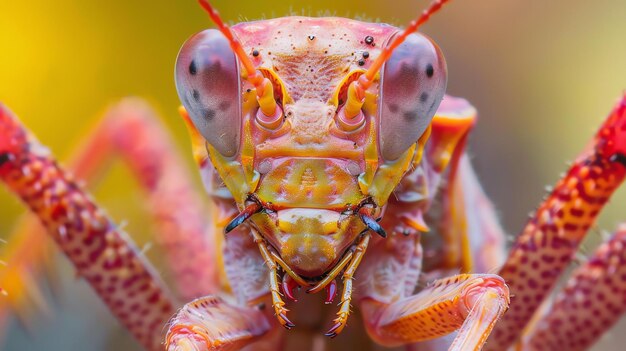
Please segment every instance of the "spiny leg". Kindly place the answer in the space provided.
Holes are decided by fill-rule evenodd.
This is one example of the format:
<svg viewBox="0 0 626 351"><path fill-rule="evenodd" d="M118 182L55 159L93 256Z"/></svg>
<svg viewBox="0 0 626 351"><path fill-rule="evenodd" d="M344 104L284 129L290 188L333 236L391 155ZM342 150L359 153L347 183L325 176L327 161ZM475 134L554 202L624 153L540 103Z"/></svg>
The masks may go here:
<svg viewBox="0 0 626 351"><path fill-rule="evenodd" d="M215 249L211 243L209 231L214 228L209 226L206 209L193 186L190 175L186 172L186 168L169 135L152 109L142 100L128 97L109 109L101 120L86 137L69 163L69 170L73 173L75 178L87 182L91 187L106 170L112 159L118 157L125 161L139 181L148 198L149 209L157 225L156 240L164 249L180 294L183 300L188 300L217 291L218 283L215 259ZM39 236L37 232L25 229L36 226L31 222L38 222L37 217L33 216L17 228L16 233L22 235ZM38 244L44 245L45 241Z"/></svg>
<svg viewBox="0 0 626 351"><path fill-rule="evenodd" d="M546 350L586 350L626 312L626 225L622 225L608 241L600 246L585 264L577 269L569 279L565 288L556 298L554 303L540 316L537 323L530 325L521 341L520 349L537 351Z"/></svg>
<svg viewBox="0 0 626 351"><path fill-rule="evenodd" d="M512 248L505 264L499 273L509 285L514 298L511 308L495 328L490 341L486 346L486 350L499 350L506 349L520 336L521 332L554 285L575 254L580 243L615 189L622 183L626 172L626 94L609 116L596 135L591 145L576 161L529 221Z"/></svg>
<svg viewBox="0 0 626 351"><path fill-rule="evenodd" d="M57 164L46 149L29 134L7 108L0 106L0 179L36 213L50 234L77 269L78 273L90 284L118 319L145 348L156 350L161 346L161 328L174 311L173 300L148 262L140 254L127 235L118 228L81 188Z"/></svg>
<svg viewBox="0 0 626 351"><path fill-rule="evenodd" d="M288 309L284 308L285 303L282 298L280 290L280 285L278 279L278 266L272 257L269 246L262 237L256 230L252 230L253 237L259 248L261 254L270 272L270 289L272 300L272 304L277 318L280 324L287 329L291 329L295 326L287 317Z"/></svg>
<svg viewBox="0 0 626 351"><path fill-rule="evenodd" d="M389 304L371 299L365 299L360 303L369 335L380 344L388 346L403 345L436 338L459 330L449 350L480 350L496 322L509 307L509 291L503 280L496 275L482 274L471 275L464 274L438 280L417 294Z"/></svg>
<svg viewBox="0 0 626 351"><path fill-rule="evenodd" d="M356 270L362 259L370 239L370 233L364 233L358 240L357 244L355 245L353 257L342 275L343 287L342 298L340 304L340 308L337 314L337 318L334 319L334 324L331 328L325 335L332 337L337 336L345 328L350 312L350 304L352 299L353 289L353 278Z"/></svg>

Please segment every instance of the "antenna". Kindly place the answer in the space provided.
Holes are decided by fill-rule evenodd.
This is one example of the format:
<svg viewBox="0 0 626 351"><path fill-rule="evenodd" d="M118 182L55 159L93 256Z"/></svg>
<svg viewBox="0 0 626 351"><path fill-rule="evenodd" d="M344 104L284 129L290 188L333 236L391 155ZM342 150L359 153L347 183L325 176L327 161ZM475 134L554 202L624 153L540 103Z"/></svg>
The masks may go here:
<svg viewBox="0 0 626 351"><path fill-rule="evenodd" d="M384 47L380 54L364 74L361 75L358 80L353 81L350 85L346 104L344 114L346 118L350 119L358 116L363 105L365 96L365 92L371 85L375 76L381 68L384 63L390 58L394 50L412 33L418 30L420 26L427 22L432 15L440 10L449 0L434 0L427 9L425 9L417 19L412 21L406 29L399 35L394 37L393 41Z"/></svg>
<svg viewBox="0 0 626 351"><path fill-rule="evenodd" d="M214 9L208 0L198 0L200 5L204 8L221 33L226 37L230 44L231 48L243 66L246 72L246 79L255 87L257 94L257 100L264 115L273 118L278 114L276 101L274 98L274 90L271 81L258 73L252 61L246 53L240 41L234 36L232 31L229 26L225 24L219 15L218 11ZM282 111L279 113L282 115Z"/></svg>

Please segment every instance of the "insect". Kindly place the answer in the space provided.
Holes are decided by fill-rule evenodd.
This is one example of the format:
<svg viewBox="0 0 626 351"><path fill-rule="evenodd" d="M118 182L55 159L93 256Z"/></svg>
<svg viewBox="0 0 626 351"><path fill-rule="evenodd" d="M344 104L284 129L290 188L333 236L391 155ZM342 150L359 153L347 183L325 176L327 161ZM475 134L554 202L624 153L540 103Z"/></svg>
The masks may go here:
<svg viewBox="0 0 626 351"><path fill-rule="evenodd" d="M234 26L234 38L207 2L202 2L220 29L197 34L185 45L177 62L177 83L197 158L208 189L221 211L216 225L229 233L224 240L223 267L236 303L212 296L189 303L173 318L166 343L169 349L258 347L285 333L276 324L291 328L300 324L289 319L284 298L305 298L295 292L297 286L310 293L326 292L322 302L332 302L341 288L339 309L327 334L332 337L342 332L348 320L351 303L360 307L369 336L384 345L401 345L442 336L460 328L451 349L479 349L509 304L508 282L519 300L529 298L522 312L512 305L488 346L502 349L529 316L528 305L538 306L609 195L623 178L624 146L618 133L624 124L624 105L619 105L598 134L595 148L581 157L523 233L501 272L505 280L493 274L464 274L440 279L414 295L422 259L419 232L428 230L424 216L435 198L442 181L447 184L438 200L443 203L441 237L445 244L424 242L429 249L440 250L443 268L469 270L492 258L483 250L471 251L467 240L499 240L500 234L473 178L471 169L463 155L466 134L474 121L474 110L464 101L444 96L446 75L443 56L430 40L407 29L404 42L398 29L346 20L292 18ZM158 348L161 340L153 334L174 312L175 301L110 221L20 128L8 112L3 112L2 177L41 216L66 253L75 260L79 273L91 283L122 322L147 347ZM112 113L129 120L121 127L111 122L108 136L132 158L142 179L171 216L165 220L187 228L184 235L194 235L194 248L181 243L181 234L168 243L172 262L180 268L181 281L190 296L219 285L215 278L199 271L209 247L193 219L169 213L191 212L188 189L174 181L180 177L165 170L171 156L167 150L147 147L160 133L144 126L142 106L130 102ZM592 263L611 272L612 255L620 255L618 234ZM620 288L611 279L598 289ZM93 170L82 164L76 173L88 175ZM590 309L607 301L584 300ZM467 221L470 213L480 219L478 224ZM573 346L583 347L593 340L589 338ZM126 128L129 138L117 136ZM124 144L131 140L145 148ZM93 143L92 153L103 145ZM443 3L436 2L427 15ZM272 43L271 35L284 39ZM616 314L616 308L604 308Z"/></svg>

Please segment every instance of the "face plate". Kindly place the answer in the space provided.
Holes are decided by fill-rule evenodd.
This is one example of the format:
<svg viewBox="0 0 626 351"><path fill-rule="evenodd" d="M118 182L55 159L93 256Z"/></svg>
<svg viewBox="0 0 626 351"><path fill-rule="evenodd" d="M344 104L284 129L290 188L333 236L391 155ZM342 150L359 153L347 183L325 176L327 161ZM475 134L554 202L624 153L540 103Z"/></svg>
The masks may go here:
<svg viewBox="0 0 626 351"><path fill-rule="evenodd" d="M276 100L282 106L284 118L276 127L269 128L257 122L258 105L254 89L243 73L240 81L242 114L241 123L241 143L235 156L226 157L207 144L212 163L241 210L251 198L265 209L251 217L253 225L297 274L310 278L321 276L333 267L365 228L355 213L360 209L375 218L379 217L389 196L408 168L425 140L411 146L395 160L385 161L379 150L380 115L378 75L366 93L363 109L364 123L353 130L347 130L337 123L337 110L345 102L348 85L362 74L380 53L381 48L400 30L389 25L367 23L341 18L284 17L276 19L236 24L232 30L258 70L273 82ZM430 43L430 39L414 33ZM433 52L439 53L433 42Z"/></svg>

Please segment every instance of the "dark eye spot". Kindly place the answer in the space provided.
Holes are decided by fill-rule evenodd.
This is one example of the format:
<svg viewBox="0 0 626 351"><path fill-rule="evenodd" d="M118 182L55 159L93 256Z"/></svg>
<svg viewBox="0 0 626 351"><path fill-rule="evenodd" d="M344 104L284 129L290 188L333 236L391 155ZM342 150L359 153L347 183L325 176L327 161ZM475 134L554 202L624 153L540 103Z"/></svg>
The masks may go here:
<svg viewBox="0 0 626 351"><path fill-rule="evenodd" d="M358 62L358 65L361 66L365 65L365 61L362 59L361 58Z"/></svg>
<svg viewBox="0 0 626 351"><path fill-rule="evenodd" d="M425 102L426 102L428 98L428 94L425 92L423 92L420 96L420 102L424 103Z"/></svg>
<svg viewBox="0 0 626 351"><path fill-rule="evenodd" d="M197 69L196 64L194 60L192 60L189 66L189 72L191 75L195 75L197 73Z"/></svg>
<svg viewBox="0 0 626 351"><path fill-rule="evenodd" d="M315 37L314 35L310 35L309 34L308 39L312 41L313 39L314 41Z"/></svg>
<svg viewBox="0 0 626 351"><path fill-rule="evenodd" d="M365 43L369 45L370 45L374 42L374 38L371 36L366 36L365 39Z"/></svg>
<svg viewBox="0 0 626 351"><path fill-rule="evenodd" d="M365 59L369 58L370 55L369 52L365 51L362 53L363 58Z"/></svg>
<svg viewBox="0 0 626 351"><path fill-rule="evenodd" d="M203 109L202 110L202 114L205 120L210 121L214 118L216 114L214 110L206 108L205 108Z"/></svg>
<svg viewBox="0 0 626 351"><path fill-rule="evenodd" d="M220 111L224 111L228 109L230 107L231 103L228 101L223 101L219 103L218 107Z"/></svg>
<svg viewBox="0 0 626 351"><path fill-rule="evenodd" d="M257 50L253 50L252 53L253 56L255 57L259 56L259 51Z"/></svg>
<svg viewBox="0 0 626 351"><path fill-rule="evenodd" d="M417 119L418 117L418 112L416 111L406 111L403 113L403 117L408 121L411 122Z"/></svg>
<svg viewBox="0 0 626 351"><path fill-rule="evenodd" d="M430 78L432 77L434 73L434 69L432 65L433 64L428 64L426 68L426 73L429 79Z"/></svg>
<svg viewBox="0 0 626 351"><path fill-rule="evenodd" d="M200 95L198 91L194 89L192 92L192 97L193 95L194 100L199 101L200 97Z"/></svg>

